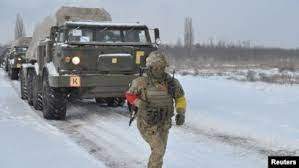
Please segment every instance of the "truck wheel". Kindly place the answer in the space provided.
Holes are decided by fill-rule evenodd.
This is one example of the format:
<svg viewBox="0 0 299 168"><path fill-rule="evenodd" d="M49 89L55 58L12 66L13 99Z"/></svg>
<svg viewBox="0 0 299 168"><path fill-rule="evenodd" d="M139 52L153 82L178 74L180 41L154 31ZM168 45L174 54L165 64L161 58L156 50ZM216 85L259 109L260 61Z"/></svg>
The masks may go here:
<svg viewBox="0 0 299 168"><path fill-rule="evenodd" d="M12 68L8 67L8 71L7 72L9 77L11 78L11 69Z"/></svg>
<svg viewBox="0 0 299 168"><path fill-rule="evenodd" d="M5 71L8 72L8 65L9 64L5 63Z"/></svg>
<svg viewBox="0 0 299 168"><path fill-rule="evenodd" d="M16 69L11 68L10 71L10 76L11 80L18 80L18 77L19 71L20 70Z"/></svg>
<svg viewBox="0 0 299 168"><path fill-rule="evenodd" d="M29 105L32 106L33 104L33 73L34 73L32 69L28 69L27 78L27 100Z"/></svg>
<svg viewBox="0 0 299 168"><path fill-rule="evenodd" d="M39 88L40 88L38 84L38 82L39 82L36 74L34 74L33 77L33 84L32 82L33 90L32 92L33 96L33 107L37 110L42 110L42 98Z"/></svg>
<svg viewBox="0 0 299 168"><path fill-rule="evenodd" d="M114 107L123 106L125 102L125 99L120 97L116 98L111 98L107 99L108 105L110 107Z"/></svg>
<svg viewBox="0 0 299 168"><path fill-rule="evenodd" d="M61 89L57 88L53 88L49 86L48 76L46 75L44 75L43 80L43 89L42 94L43 94L42 98L43 102L43 116L45 119L52 120L65 120L66 118L66 106L67 102L66 95Z"/></svg>
<svg viewBox="0 0 299 168"><path fill-rule="evenodd" d="M26 85L25 84L25 80L23 72L21 70L20 75L20 85L21 95L21 99L26 100L28 98Z"/></svg>

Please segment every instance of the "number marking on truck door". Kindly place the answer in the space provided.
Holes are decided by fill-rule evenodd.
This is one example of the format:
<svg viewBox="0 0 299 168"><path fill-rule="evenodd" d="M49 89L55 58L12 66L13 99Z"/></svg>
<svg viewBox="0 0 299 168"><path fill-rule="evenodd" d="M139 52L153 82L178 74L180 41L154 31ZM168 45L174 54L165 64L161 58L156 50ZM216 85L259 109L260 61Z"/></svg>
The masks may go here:
<svg viewBox="0 0 299 168"><path fill-rule="evenodd" d="M71 76L70 79L70 86L73 87L80 87L81 85L81 80L79 76Z"/></svg>
<svg viewBox="0 0 299 168"><path fill-rule="evenodd" d="M144 56L144 51L137 51L136 54L136 64L141 64L141 57Z"/></svg>

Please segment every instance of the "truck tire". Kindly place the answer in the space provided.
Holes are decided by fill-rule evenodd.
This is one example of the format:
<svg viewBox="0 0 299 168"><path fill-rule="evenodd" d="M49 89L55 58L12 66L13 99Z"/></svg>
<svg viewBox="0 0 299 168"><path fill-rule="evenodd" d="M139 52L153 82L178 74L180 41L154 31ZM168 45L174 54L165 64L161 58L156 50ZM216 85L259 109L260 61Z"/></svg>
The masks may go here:
<svg viewBox="0 0 299 168"><path fill-rule="evenodd" d="M66 106L67 102L66 95L61 88L54 88L49 86L48 76L46 73L43 77L43 88L42 92L43 108L43 116L45 119L52 120L65 120L66 118Z"/></svg>
<svg viewBox="0 0 299 168"><path fill-rule="evenodd" d="M25 80L23 72L21 70L20 75L20 85L21 95L21 99L26 100L27 100L28 96L27 93L27 89L25 84Z"/></svg>
<svg viewBox="0 0 299 168"><path fill-rule="evenodd" d="M6 61L5 64L5 71L8 72L8 65Z"/></svg>
<svg viewBox="0 0 299 168"><path fill-rule="evenodd" d="M32 106L33 104L33 73L34 73L32 69L28 69L27 78L27 85L26 83L27 89L27 100L29 105Z"/></svg>
<svg viewBox="0 0 299 168"><path fill-rule="evenodd" d="M10 76L11 80L18 80L19 69L18 71L18 69L10 68Z"/></svg>
<svg viewBox="0 0 299 168"><path fill-rule="evenodd" d="M33 84L32 82L33 89L32 87L33 91L32 89L33 94L32 92L33 96L33 107L37 110L42 110L42 98L41 93L39 89L40 88L38 84L39 80L38 81L38 77L34 72L33 79Z"/></svg>
<svg viewBox="0 0 299 168"><path fill-rule="evenodd" d="M7 75L8 73L9 78L11 78L11 69L8 65Z"/></svg>

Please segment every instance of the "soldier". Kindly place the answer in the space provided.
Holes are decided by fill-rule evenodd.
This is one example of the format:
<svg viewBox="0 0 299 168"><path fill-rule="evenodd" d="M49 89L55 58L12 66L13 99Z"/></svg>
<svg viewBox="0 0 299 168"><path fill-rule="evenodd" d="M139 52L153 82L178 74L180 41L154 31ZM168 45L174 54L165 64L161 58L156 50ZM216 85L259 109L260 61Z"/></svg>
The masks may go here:
<svg viewBox="0 0 299 168"><path fill-rule="evenodd" d="M176 115L175 119L177 125L183 125L185 121L186 101L182 87L177 79L175 79L165 72L167 62L164 55L161 52L153 51L146 60L147 72L140 77L132 81L131 87L126 94L127 102L137 109L137 126L142 137L151 147L151 153L148 164L148 168L162 168L163 159L166 149L169 131L172 124L172 118L174 115L174 103L176 110Z"/></svg>

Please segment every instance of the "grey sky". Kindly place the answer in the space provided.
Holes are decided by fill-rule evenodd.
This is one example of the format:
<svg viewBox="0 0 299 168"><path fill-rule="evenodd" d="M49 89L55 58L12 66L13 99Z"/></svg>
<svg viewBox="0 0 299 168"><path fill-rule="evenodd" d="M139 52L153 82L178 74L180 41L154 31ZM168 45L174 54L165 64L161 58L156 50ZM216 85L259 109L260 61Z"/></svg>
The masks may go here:
<svg viewBox="0 0 299 168"><path fill-rule="evenodd" d="M142 0L49 0L0 0L0 18L1 22L0 31L0 42L3 43L13 39L14 31L14 23L18 12L22 14L29 36L37 22L42 20L45 16L49 15L61 5L67 5L99 7L104 7L110 12L114 21L129 22L134 22L139 21L147 24L153 27L160 27L162 39L165 42L175 43L179 37L183 40L184 16L191 16L193 20L196 41L207 41L211 38L228 41L249 40L258 45L272 46L292 48L299 47L299 24L298 20L299 12L298 8L299 4L299 0L184 0L152 0L150 1Z"/></svg>

